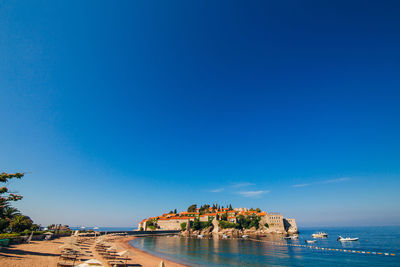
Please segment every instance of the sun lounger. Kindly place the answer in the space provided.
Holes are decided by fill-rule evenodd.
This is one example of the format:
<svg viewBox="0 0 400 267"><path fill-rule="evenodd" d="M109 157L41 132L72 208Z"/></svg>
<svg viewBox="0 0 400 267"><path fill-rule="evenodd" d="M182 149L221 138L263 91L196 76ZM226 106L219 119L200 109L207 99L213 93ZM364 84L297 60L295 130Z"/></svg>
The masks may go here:
<svg viewBox="0 0 400 267"><path fill-rule="evenodd" d="M60 259L67 260L75 260L77 259L77 255L60 255Z"/></svg>
<svg viewBox="0 0 400 267"><path fill-rule="evenodd" d="M57 267L72 267L76 265L73 263L64 263L58 262L57 265Z"/></svg>
<svg viewBox="0 0 400 267"><path fill-rule="evenodd" d="M108 264L113 267L126 267L127 265L127 264L121 261L108 261Z"/></svg>

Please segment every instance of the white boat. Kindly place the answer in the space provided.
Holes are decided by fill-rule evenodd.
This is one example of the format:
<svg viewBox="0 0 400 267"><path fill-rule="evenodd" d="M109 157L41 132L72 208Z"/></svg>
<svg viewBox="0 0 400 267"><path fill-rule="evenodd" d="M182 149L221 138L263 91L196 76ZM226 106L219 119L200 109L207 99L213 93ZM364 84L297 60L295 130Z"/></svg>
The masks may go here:
<svg viewBox="0 0 400 267"><path fill-rule="evenodd" d="M317 240L305 240L305 243L316 243Z"/></svg>
<svg viewBox="0 0 400 267"><path fill-rule="evenodd" d="M248 236L250 235L243 235L242 238L246 238L245 239L250 237Z"/></svg>
<svg viewBox="0 0 400 267"><path fill-rule="evenodd" d="M224 239L228 239L229 237L229 235L223 234L222 238Z"/></svg>
<svg viewBox="0 0 400 267"><path fill-rule="evenodd" d="M199 235L196 237L200 238L204 238L204 235Z"/></svg>
<svg viewBox="0 0 400 267"><path fill-rule="evenodd" d="M320 232L312 234L312 237L315 238L324 238L328 237L328 234L324 232Z"/></svg>
<svg viewBox="0 0 400 267"><path fill-rule="evenodd" d="M358 238L354 238L348 237L344 238L340 236L339 236L337 240L337 241L342 242L357 241L360 239Z"/></svg>

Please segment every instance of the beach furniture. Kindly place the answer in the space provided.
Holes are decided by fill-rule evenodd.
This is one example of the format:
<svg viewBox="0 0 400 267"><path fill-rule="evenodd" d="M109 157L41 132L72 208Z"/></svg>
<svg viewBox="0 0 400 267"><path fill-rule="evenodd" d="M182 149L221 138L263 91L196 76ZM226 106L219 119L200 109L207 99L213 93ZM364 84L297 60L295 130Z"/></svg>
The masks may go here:
<svg viewBox="0 0 400 267"><path fill-rule="evenodd" d="M76 265L73 263L64 263L58 262L57 265L57 267L72 267Z"/></svg>
<svg viewBox="0 0 400 267"><path fill-rule="evenodd" d="M64 260L66 261L70 260L68 261L76 261L77 257L77 255L71 254L61 254L59 258Z"/></svg>
<svg viewBox="0 0 400 267"><path fill-rule="evenodd" d="M82 264L76 265L80 267L94 266L99 267L103 266L101 262L96 259L91 259L86 261L85 260Z"/></svg>
<svg viewBox="0 0 400 267"><path fill-rule="evenodd" d="M115 261L108 261L108 264L112 267L126 267L127 265L125 262L121 261L117 261L113 260Z"/></svg>

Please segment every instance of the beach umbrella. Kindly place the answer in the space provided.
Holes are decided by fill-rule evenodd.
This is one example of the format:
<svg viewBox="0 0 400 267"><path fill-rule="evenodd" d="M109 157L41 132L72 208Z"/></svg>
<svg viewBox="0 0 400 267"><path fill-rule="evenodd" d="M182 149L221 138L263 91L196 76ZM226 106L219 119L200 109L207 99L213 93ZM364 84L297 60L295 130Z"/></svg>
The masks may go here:
<svg viewBox="0 0 400 267"><path fill-rule="evenodd" d="M130 253L126 250L119 252L116 254L121 257L124 256L128 255Z"/></svg>
<svg viewBox="0 0 400 267"><path fill-rule="evenodd" d="M91 259L89 260L85 261L81 264L76 266L82 267L91 266L103 266L101 262L95 259Z"/></svg>
<svg viewBox="0 0 400 267"><path fill-rule="evenodd" d="M106 250L115 250L118 248L114 245L113 245Z"/></svg>
<svg viewBox="0 0 400 267"><path fill-rule="evenodd" d="M82 262L90 265L100 265L102 264L99 260L95 259L92 259Z"/></svg>
<svg viewBox="0 0 400 267"><path fill-rule="evenodd" d="M159 265L159 267L165 267L165 265L163 261L161 261Z"/></svg>

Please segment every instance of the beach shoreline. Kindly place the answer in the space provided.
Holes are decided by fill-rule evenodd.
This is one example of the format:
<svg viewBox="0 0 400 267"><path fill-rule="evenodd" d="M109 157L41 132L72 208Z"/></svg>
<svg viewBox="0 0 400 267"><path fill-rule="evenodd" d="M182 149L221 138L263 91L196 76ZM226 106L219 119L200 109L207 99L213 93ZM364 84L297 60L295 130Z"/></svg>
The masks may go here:
<svg viewBox="0 0 400 267"><path fill-rule="evenodd" d="M130 251L132 255L131 257L133 261L135 264L139 264L144 267L154 267L158 266L161 261L164 261L165 266L168 267L186 267L189 265L186 265L162 258L149 253L139 249L129 244L130 241L139 237L127 236L129 237L123 237L123 238L112 241L116 245L126 250Z"/></svg>
<svg viewBox="0 0 400 267"><path fill-rule="evenodd" d="M57 263L61 261L59 257L61 250L60 246L64 244L68 237L63 237L47 241L33 241L29 244L26 243L13 245L0 249L0 266L13 267L27 266L34 267L48 267L57 266ZM186 265L171 261L151 254L134 247L129 244L129 241L141 237L125 236L123 237L118 237L113 240L109 240L108 242L115 244L119 250L126 250L130 252L129 258L132 259L128 262L134 266L151 267L155 267L159 266L160 262L163 261L166 267L185 267ZM91 249L94 253L92 258L96 258L102 262L104 266L108 266L107 261L94 251L94 245L92 245Z"/></svg>

